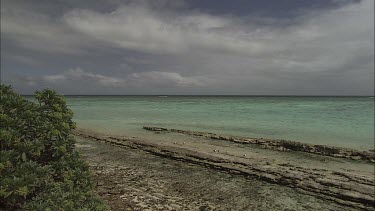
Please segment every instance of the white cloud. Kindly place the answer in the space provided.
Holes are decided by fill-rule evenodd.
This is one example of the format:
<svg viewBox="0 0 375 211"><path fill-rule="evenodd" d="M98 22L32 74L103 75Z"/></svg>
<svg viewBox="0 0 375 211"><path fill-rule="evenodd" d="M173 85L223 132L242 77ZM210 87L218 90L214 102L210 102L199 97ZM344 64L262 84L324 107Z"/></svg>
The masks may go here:
<svg viewBox="0 0 375 211"><path fill-rule="evenodd" d="M111 87L123 86L126 84L126 80L118 78L112 77L107 76L99 74L95 74L91 72L87 72L81 69L82 68L77 68L75 69L71 69L61 74L49 75L43 76L42 79L44 82L51 83L62 83L71 82L75 83L76 82L86 82L95 83L92 85L113 86Z"/></svg>
<svg viewBox="0 0 375 211"><path fill-rule="evenodd" d="M185 87L202 86L204 85L203 81L196 79L182 76L178 73L170 72L162 72L156 71L137 73L133 73L128 75L124 77L113 77L100 74L96 74L88 71L85 71L80 68L71 69L60 74L42 76L42 77L29 78L29 81L33 81L33 84L40 82L46 83L50 85L59 84L65 84L69 83L74 84L79 83L84 86L89 85L93 87L122 87L126 88L143 87Z"/></svg>
<svg viewBox="0 0 375 211"><path fill-rule="evenodd" d="M115 47L122 47L122 48L157 52L161 49L165 49L165 51L173 53L178 49L184 47L184 43L178 35L179 31L173 31L173 27L160 21L151 15L148 14L146 9L141 9L123 8L112 13L104 14L86 10L74 10L65 15L65 19L68 25L74 29L88 36L103 42L103 41L113 45Z"/></svg>
<svg viewBox="0 0 375 211"><path fill-rule="evenodd" d="M67 28L61 26L61 23L57 20L52 20L47 16L42 14L38 14L25 8L18 8L10 10L6 9L6 5L1 7L1 33L4 38L23 48L52 53L59 53L74 54L82 51L78 48L82 43L77 38L73 32Z"/></svg>
<svg viewBox="0 0 375 211"><path fill-rule="evenodd" d="M270 60L283 62L285 68L291 68L290 64L299 64L295 67L309 71L321 71L344 65L348 59L373 52L373 1L364 1L360 3L351 5L334 10L313 12L308 13L301 18L303 21L296 25L287 26L283 28L253 24L251 18L246 20L240 20L230 17L220 17L206 14L194 13L186 15L172 14L165 16L154 12L148 8L134 7L122 7L111 13L101 13L85 10L75 10L65 15L65 20L69 26L78 31L115 47L159 54L172 54L185 53L181 56L193 57L197 55L206 54L216 57L217 54L225 53L231 57L236 54L250 59L263 58L265 67ZM229 57L227 61L231 62Z"/></svg>
<svg viewBox="0 0 375 211"><path fill-rule="evenodd" d="M204 82L201 82L197 79L186 77L181 76L179 73L172 72L168 72L150 71L152 72L148 72L134 73L129 76L127 80L129 80L135 82L134 84L139 84L142 86L151 86L149 85L160 87L160 86L165 87L175 87L175 86L179 87L200 86L204 86Z"/></svg>
<svg viewBox="0 0 375 211"><path fill-rule="evenodd" d="M184 15L172 14L173 17L158 14L149 9L140 7L126 7L120 8L113 12L105 14L87 10L75 10L65 14L64 18L67 24L74 29L88 36L107 43L111 44L115 47L123 48L159 54L189 52L197 48L212 50L228 51L232 53L239 52L244 52L249 53L260 50L262 43L239 38L244 35L243 32L237 33L238 32L224 30L224 28L236 23L231 18L222 18L210 15L197 13L198 14Z"/></svg>
<svg viewBox="0 0 375 211"><path fill-rule="evenodd" d="M47 81L45 82L53 83L63 80L67 79L66 78L66 76L61 74L57 74L59 75L49 75L43 76L43 80Z"/></svg>

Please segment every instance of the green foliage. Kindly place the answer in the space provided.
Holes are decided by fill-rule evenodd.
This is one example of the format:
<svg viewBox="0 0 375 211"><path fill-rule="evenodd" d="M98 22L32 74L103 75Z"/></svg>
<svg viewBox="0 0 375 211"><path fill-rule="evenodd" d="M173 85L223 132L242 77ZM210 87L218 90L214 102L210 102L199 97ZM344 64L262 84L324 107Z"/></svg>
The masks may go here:
<svg viewBox="0 0 375 211"><path fill-rule="evenodd" d="M72 120L73 112L67 108L64 98L49 90L44 90L36 93L37 103L30 102L13 92L10 86L0 85L0 138L1 144L0 167L0 209L13 210L21 209L26 210L107 210L107 208L93 192L93 186L87 165L82 160L74 149L75 141L70 131L76 127Z"/></svg>

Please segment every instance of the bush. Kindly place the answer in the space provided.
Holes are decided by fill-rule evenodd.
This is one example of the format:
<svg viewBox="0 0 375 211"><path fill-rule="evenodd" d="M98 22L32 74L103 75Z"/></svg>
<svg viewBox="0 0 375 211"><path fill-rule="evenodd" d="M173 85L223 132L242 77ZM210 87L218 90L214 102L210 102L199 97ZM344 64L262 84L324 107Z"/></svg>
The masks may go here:
<svg viewBox="0 0 375 211"><path fill-rule="evenodd" d="M63 97L48 89L36 93L37 104L26 100L18 94L14 93L10 86L0 85L0 139L1 143L0 170L1 179L0 184L0 209L13 210L21 209L28 210L107 210L107 206L101 202L93 190L94 186L91 180L88 167L82 160L79 155L74 149L75 140L70 131L76 127L72 120L73 114L67 107Z"/></svg>

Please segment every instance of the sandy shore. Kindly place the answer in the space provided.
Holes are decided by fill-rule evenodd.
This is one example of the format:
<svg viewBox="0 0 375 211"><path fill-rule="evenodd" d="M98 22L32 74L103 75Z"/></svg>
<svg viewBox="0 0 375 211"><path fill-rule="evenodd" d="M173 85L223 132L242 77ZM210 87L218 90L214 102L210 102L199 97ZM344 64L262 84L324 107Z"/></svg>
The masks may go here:
<svg viewBox="0 0 375 211"><path fill-rule="evenodd" d="M99 134L91 131L77 130L76 135L81 138L77 147L86 157L95 172L101 195L114 203L117 208L126 207L133 209L139 208L164 209L208 209L219 208L219 210L232 208L236 210L240 209L277 210L285 208L292 210L320 209L339 210L361 209L372 210L374 203L374 181L372 164L361 160L355 161L343 158L330 157L303 152L282 152L255 146L204 137L195 137L189 141L177 138L172 141L159 141L126 137L117 137L106 134ZM144 175L133 181L131 174L139 171L146 171L138 175ZM125 159L129 154L142 157L142 159ZM217 189L229 187L229 192L221 192ZM262 189L266 189L269 196L257 192ZM110 186L116 193L105 193ZM143 189L132 190L144 182ZM114 178L110 185L105 183L112 177ZM232 178L226 182L220 181L227 177ZM168 176L169 172L175 172L172 178ZM176 198L168 201L169 194ZM166 186L157 186L157 182L161 182ZM154 165L149 164L153 160L158 162ZM117 189L124 186L131 189ZM223 186L217 186L218 182L222 182ZM235 202L230 203L228 197ZM287 194L283 196L278 193Z"/></svg>

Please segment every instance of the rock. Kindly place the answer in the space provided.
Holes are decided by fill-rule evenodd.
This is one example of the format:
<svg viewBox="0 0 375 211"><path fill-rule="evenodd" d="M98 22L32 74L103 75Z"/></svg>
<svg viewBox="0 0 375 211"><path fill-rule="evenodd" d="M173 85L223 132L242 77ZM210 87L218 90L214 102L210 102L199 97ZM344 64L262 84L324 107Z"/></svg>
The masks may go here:
<svg viewBox="0 0 375 211"><path fill-rule="evenodd" d="M351 159L356 160L361 160L361 156L352 156Z"/></svg>
<svg viewBox="0 0 375 211"><path fill-rule="evenodd" d="M170 129L166 128L159 127L143 126L144 129L152 131L167 131L179 133L196 136L201 136L213 139L230 141L238 143L249 143L261 145L264 148L271 148L278 147L277 150L282 151L298 151L311 153L315 154L324 155L335 157L342 157L338 155L343 155L342 158L352 159L352 156L358 156L361 158L354 158L356 159L365 160L374 163L375 159L374 150L362 151L330 146L320 145L312 145L310 144L291 141L284 140L266 139L261 138L257 139L249 138L244 138L232 136L219 135L212 133L198 132L187 130ZM85 134L80 133L76 132L76 134L85 136ZM94 137L88 136L91 138L96 138ZM282 149L285 148L286 150Z"/></svg>
<svg viewBox="0 0 375 211"><path fill-rule="evenodd" d="M171 206L167 205L163 206L168 210L173 210L173 208Z"/></svg>
<svg viewBox="0 0 375 211"><path fill-rule="evenodd" d="M141 210L145 210L147 207L148 209L148 205L147 205L142 202L136 205L141 206L139 207L144 208Z"/></svg>
<svg viewBox="0 0 375 211"><path fill-rule="evenodd" d="M159 193L155 193L154 195L159 198L164 198L164 195Z"/></svg>
<svg viewBox="0 0 375 211"><path fill-rule="evenodd" d="M198 162L204 165L209 165L218 169L238 174L250 176L257 179L283 185L290 187L296 187L303 191L305 191L323 198L350 205L356 208L369 207L373 201L371 201L374 181L373 177L344 171L337 172L332 170L326 170L323 173L323 169L299 166L295 166L291 164L285 164L269 159L270 162L266 163L267 160L257 160L260 161L249 166L248 162L252 162L252 159L238 159L242 154L245 158L247 154L239 153L234 153L233 157L237 157L235 162L222 162L226 160L215 156L208 157L206 154L190 151L184 151L180 154L176 147L170 146L161 146L157 147L152 143L143 142L139 143L135 142L130 142L125 146L130 146L142 150L147 149L147 152L151 152L157 155L180 159L186 161L191 161ZM142 201L148 204L153 202L149 200L144 201L141 196L143 194L133 190L134 196L127 197L137 204ZM362 159L362 153L346 151L341 151L347 153L349 158L357 157L357 159ZM135 179L136 184L141 176L138 173L130 173ZM101 175L112 175L114 172L103 169ZM209 205L200 206L198 210L210 210ZM306 150L310 150L314 147L306 147L297 144L298 148ZM288 148L280 145L272 145L273 150L278 146L283 151ZM120 165L110 165L113 171L118 171ZM100 188L98 193L109 193L110 191ZM166 202L172 204L180 204L181 200ZM161 197L163 202L169 197L166 195ZM341 155L340 150L330 156L336 155ZM153 192L146 188L141 189L145 192ZM274 166L267 166L263 163L269 164L272 162ZM255 155L250 157L256 159ZM117 180L107 180L112 182ZM109 140L110 143L115 140ZM174 208L170 206L171 210Z"/></svg>
<svg viewBox="0 0 375 211"><path fill-rule="evenodd" d="M281 146L277 148L277 150L282 151L286 151L288 150L284 147Z"/></svg>
<svg viewBox="0 0 375 211"><path fill-rule="evenodd" d="M139 203L138 196L136 196L132 201L135 203Z"/></svg>
<svg viewBox="0 0 375 211"><path fill-rule="evenodd" d="M207 211L211 210L210 207L211 206L205 205L199 207L199 211Z"/></svg>
<svg viewBox="0 0 375 211"><path fill-rule="evenodd" d="M204 209L206 211L211 211L215 210L215 207L211 205L203 205L205 206ZM201 207L202 207L202 206L201 205ZM201 210L201 209L200 208L200 210Z"/></svg>
<svg viewBox="0 0 375 211"><path fill-rule="evenodd" d="M156 201L160 199L159 198L155 196L148 194L147 193L146 198L151 199Z"/></svg>
<svg viewBox="0 0 375 211"><path fill-rule="evenodd" d="M181 208L182 207L176 204L170 204L171 207L177 210L180 210Z"/></svg>

